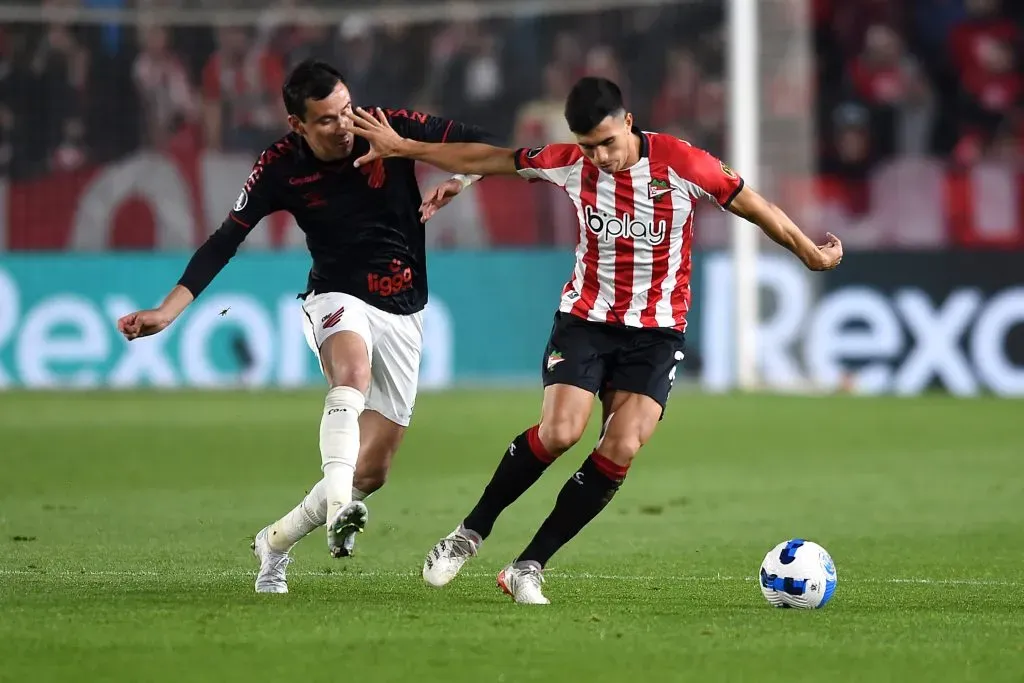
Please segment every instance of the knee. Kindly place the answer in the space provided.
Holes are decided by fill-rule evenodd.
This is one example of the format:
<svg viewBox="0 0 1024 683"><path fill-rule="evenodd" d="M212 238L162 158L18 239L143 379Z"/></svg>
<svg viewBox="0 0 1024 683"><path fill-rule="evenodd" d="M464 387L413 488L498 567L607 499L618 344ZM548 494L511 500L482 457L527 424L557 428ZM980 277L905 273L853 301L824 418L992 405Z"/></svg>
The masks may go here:
<svg viewBox="0 0 1024 683"><path fill-rule="evenodd" d="M354 363L324 361L327 368L327 375L331 388L342 387L352 387L364 393L369 387L370 383L370 369L368 363L352 362Z"/></svg>
<svg viewBox="0 0 1024 683"><path fill-rule="evenodd" d="M557 457L570 449L581 439L586 426L586 420L569 417L558 417L549 421L542 422L539 427L539 437L541 442L550 454Z"/></svg>
<svg viewBox="0 0 1024 683"><path fill-rule="evenodd" d="M640 434L636 432L621 432L611 431L601 440L598 450L601 455L618 465L629 467L644 443Z"/></svg>
<svg viewBox="0 0 1024 683"><path fill-rule="evenodd" d="M357 472L354 481L354 487L366 495L372 494L380 489L385 485L388 475L388 468L376 467L363 472Z"/></svg>

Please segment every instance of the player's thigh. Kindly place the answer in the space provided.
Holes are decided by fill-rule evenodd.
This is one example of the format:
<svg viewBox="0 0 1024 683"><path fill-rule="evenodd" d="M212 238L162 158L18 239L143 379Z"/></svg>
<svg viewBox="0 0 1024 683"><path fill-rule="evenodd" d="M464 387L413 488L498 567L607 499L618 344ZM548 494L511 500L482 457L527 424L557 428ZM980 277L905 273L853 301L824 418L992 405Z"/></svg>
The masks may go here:
<svg viewBox="0 0 1024 683"><path fill-rule="evenodd" d="M376 342L373 348L370 387L367 398L367 409L376 411L398 426L406 427L410 424L418 391L418 384L423 338L423 312L407 315L394 315L369 307L371 328Z"/></svg>
<svg viewBox="0 0 1024 683"><path fill-rule="evenodd" d="M559 311L555 317L542 360L542 382L545 388L558 385L576 387L592 395L596 394L604 382L606 369L605 358L610 347L604 328Z"/></svg>
<svg viewBox="0 0 1024 683"><path fill-rule="evenodd" d="M341 293L329 292L319 294L313 293L307 298L302 307L305 319L304 332L308 343L318 358L323 373L331 386L352 386L365 392L370 384L371 364L373 340L366 304L353 296Z"/></svg>
<svg viewBox="0 0 1024 683"><path fill-rule="evenodd" d="M606 415L606 420L598 446L598 452L619 465L629 465L640 449L652 438L663 412L663 406L650 396L621 390L611 390L604 396Z"/></svg>
<svg viewBox="0 0 1024 683"><path fill-rule="evenodd" d="M553 455L560 455L574 446L584 434L591 413L595 392L568 384L552 384L545 387L544 391L538 435L545 448Z"/></svg>
<svg viewBox="0 0 1024 683"><path fill-rule="evenodd" d="M380 488L385 483L392 461L400 446L407 427L398 424L375 410L364 410L360 417L360 452L355 471L354 486L365 493L370 493Z"/></svg>
<svg viewBox="0 0 1024 683"><path fill-rule="evenodd" d="M611 346L605 329L601 326L581 320L569 314L558 312L555 316L551 332L542 359L542 381L545 388L539 436L547 449L556 455L573 446L582 436L590 416L594 398L605 380L607 367L605 359Z"/></svg>
<svg viewBox="0 0 1024 683"><path fill-rule="evenodd" d="M615 353L612 368L602 389L602 403L606 414L614 411L623 400L617 393L636 394L648 397L660 406L663 413L672 389L678 364L683 358L684 338L682 333L669 330L638 330L629 330L626 340Z"/></svg>

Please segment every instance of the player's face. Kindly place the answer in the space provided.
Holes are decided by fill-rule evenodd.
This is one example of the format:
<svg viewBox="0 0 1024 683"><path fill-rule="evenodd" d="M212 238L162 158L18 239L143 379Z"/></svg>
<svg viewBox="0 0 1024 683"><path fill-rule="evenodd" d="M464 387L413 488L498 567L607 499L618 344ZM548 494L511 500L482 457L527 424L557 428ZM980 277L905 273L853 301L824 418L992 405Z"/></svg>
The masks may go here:
<svg viewBox="0 0 1024 683"><path fill-rule="evenodd" d="M629 113L618 116L608 116L596 127L586 134L576 134L578 144L585 156L606 173L614 173L625 169L636 162L634 138L632 132L633 116Z"/></svg>
<svg viewBox="0 0 1024 683"><path fill-rule="evenodd" d="M353 108L349 92L344 84L339 82L330 95L322 100L307 99L304 120L294 116L289 116L289 123L294 131L303 136L307 143L319 159L326 161L341 159L351 154L354 142L354 135L345 129L353 114Z"/></svg>

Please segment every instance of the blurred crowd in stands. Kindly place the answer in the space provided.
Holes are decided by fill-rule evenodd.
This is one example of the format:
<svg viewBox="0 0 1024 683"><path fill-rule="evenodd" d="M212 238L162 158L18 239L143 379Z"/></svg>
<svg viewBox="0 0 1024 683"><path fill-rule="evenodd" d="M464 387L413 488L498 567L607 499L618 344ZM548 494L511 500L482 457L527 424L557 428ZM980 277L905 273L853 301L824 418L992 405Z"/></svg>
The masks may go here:
<svg viewBox="0 0 1024 683"><path fill-rule="evenodd" d="M414 108L483 125L513 146L573 140L562 118L562 100L575 77L595 73L619 81L641 126L676 134L715 153L726 155L727 94L724 9L722 0L693 0L639 9L462 21L404 22L399 17L382 24L355 8L339 22L296 26L289 22L298 0L235 3L250 13L259 6L259 21L239 26L160 25L140 13L139 24L9 23L0 25L0 175L16 182L115 161L140 150L211 149L252 154L286 130L279 86L292 63L316 55L339 65L358 104ZM814 59L809 78L796 77L784 49L763 75L763 120L811 122L814 133L810 173L816 191L855 218L870 211L872 179L877 170L898 160L925 160L945 173L990 161L1024 171L1024 2L1017 0L809 0ZM771 0L762 13L763 33L785 47L787 27L797 25L803 1ZM232 6L226 1L62 0L52 4L105 8Z"/></svg>

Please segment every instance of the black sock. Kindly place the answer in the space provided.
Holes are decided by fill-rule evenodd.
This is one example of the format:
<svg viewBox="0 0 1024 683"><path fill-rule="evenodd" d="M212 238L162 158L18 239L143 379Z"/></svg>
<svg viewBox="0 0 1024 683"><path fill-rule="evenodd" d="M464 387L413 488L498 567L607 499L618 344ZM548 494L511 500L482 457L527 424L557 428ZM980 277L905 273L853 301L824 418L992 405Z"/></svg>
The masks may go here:
<svg viewBox="0 0 1024 683"><path fill-rule="evenodd" d="M540 441L538 434L538 427L534 426L515 438L506 451L491 480L486 487L479 501L463 522L463 527L477 533L483 539L489 535L497 518L503 510L515 501L537 481L555 457L548 453Z"/></svg>
<svg viewBox="0 0 1024 683"><path fill-rule="evenodd" d="M537 562L543 567L556 552L580 532L609 503L624 479L628 468L615 464L595 451L566 483L559 494L554 508L533 539L516 561L521 562Z"/></svg>

